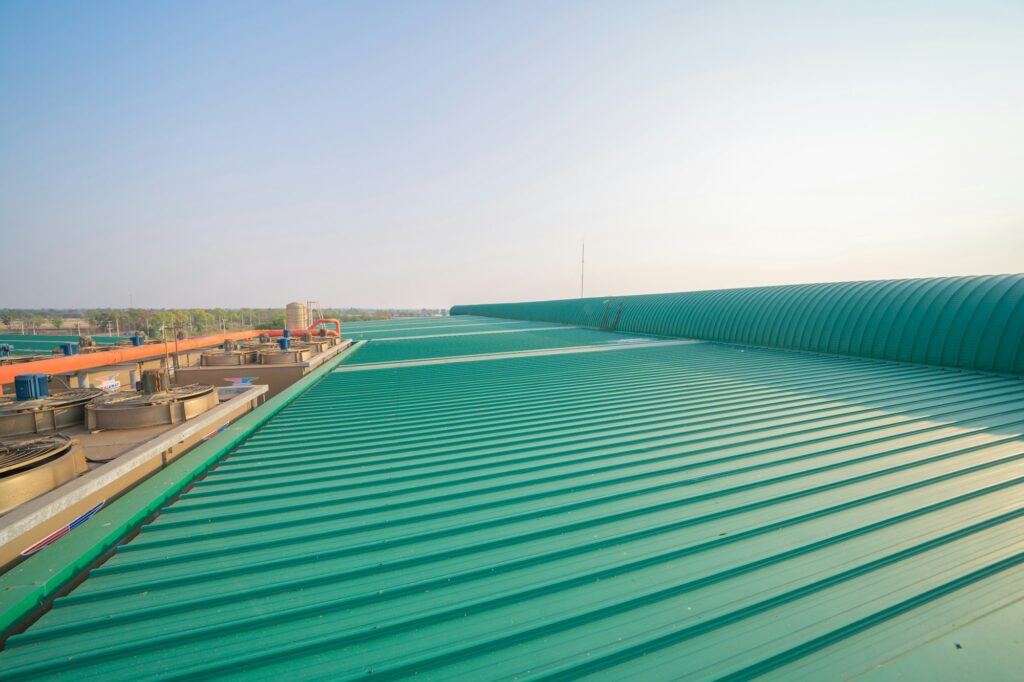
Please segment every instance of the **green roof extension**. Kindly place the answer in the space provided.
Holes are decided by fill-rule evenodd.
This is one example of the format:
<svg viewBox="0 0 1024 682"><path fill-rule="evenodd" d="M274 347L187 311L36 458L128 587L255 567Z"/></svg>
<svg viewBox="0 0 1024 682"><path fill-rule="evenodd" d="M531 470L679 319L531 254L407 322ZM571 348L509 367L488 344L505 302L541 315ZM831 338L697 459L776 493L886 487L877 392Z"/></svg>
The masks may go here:
<svg viewBox="0 0 1024 682"><path fill-rule="evenodd" d="M691 338L1012 374L1024 374L1024 275L1008 275L872 281L780 286L664 294L572 299L534 302L453 306L450 313L561 323L640 334Z"/></svg>
<svg viewBox="0 0 1024 682"><path fill-rule="evenodd" d="M29 334L6 333L0 335L0 343L8 343L13 345L15 354L42 353L49 353L63 344L69 342L78 343L80 339L79 335ZM119 341L128 341L128 336L91 336L98 345L107 345L114 344Z"/></svg>

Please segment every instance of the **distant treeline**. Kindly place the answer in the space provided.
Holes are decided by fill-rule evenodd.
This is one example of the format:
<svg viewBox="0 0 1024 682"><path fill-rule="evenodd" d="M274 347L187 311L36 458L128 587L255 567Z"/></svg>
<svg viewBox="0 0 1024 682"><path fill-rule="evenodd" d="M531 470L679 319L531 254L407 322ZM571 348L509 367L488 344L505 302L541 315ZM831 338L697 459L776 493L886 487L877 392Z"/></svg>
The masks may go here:
<svg viewBox="0 0 1024 682"><path fill-rule="evenodd" d="M133 308L125 309L106 308L98 309L0 309L0 323L5 330L14 332L39 333L128 334L135 331L144 331L148 336L159 338L165 331L172 332L182 331L189 335L225 330L260 328L272 329L283 327L286 319L284 308L196 309L151 309ZM324 317L338 319L343 322L389 319L393 317L447 315L445 309L390 309L324 308Z"/></svg>

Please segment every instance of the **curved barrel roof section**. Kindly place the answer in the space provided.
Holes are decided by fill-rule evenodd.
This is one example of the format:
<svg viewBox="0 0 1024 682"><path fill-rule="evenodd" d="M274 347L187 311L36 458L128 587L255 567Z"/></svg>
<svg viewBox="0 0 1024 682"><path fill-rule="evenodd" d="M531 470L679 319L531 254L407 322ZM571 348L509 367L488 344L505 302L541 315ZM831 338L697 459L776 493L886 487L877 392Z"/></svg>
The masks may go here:
<svg viewBox="0 0 1024 682"><path fill-rule="evenodd" d="M451 315L466 314L570 324L633 333L698 339L1020 375L1024 371L1024 274L793 285L693 292L497 304L459 305L452 308Z"/></svg>

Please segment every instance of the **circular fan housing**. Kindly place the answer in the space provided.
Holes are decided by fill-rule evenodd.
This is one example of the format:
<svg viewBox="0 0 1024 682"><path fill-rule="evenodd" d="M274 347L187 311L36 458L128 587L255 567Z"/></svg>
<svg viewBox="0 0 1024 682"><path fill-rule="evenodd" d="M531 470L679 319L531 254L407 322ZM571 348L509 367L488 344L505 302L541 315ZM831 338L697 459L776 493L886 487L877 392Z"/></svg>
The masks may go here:
<svg viewBox="0 0 1024 682"><path fill-rule="evenodd" d="M257 351L250 349L227 350L219 349L217 350L203 351L200 357L200 366L229 366L251 364L255 362L257 358Z"/></svg>
<svg viewBox="0 0 1024 682"><path fill-rule="evenodd" d="M101 389L74 389L55 393L43 399L17 401L13 396L0 396L0 436L6 436L53 431L82 423L84 418L84 407L90 401L104 394Z"/></svg>
<svg viewBox="0 0 1024 682"><path fill-rule="evenodd" d="M312 355L312 351L308 348L295 344L290 350L275 350L261 351L259 354L259 364L292 364L306 361Z"/></svg>
<svg viewBox="0 0 1024 682"><path fill-rule="evenodd" d="M0 439L0 515L29 500L45 493L87 471L87 465L81 448L75 440L61 434L49 434Z"/></svg>
<svg viewBox="0 0 1024 682"><path fill-rule="evenodd" d="M86 427L92 430L109 430L141 428L159 425L180 423L196 416L217 405L219 400L215 386L200 384L180 385L149 394L137 391L120 392L102 396L85 407Z"/></svg>

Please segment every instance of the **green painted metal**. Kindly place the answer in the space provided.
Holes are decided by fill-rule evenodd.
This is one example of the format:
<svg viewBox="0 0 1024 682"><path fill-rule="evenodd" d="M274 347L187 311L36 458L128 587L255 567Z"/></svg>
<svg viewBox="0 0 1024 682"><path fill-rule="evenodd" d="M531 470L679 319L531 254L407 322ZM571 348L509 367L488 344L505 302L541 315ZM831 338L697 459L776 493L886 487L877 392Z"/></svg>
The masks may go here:
<svg viewBox="0 0 1024 682"><path fill-rule="evenodd" d="M247 437L325 376L351 352L355 350L353 346L229 426L215 436L179 458L100 511L88 521L49 547L0 576L0 632L6 634L53 597L106 553L114 548L190 484L205 473Z"/></svg>
<svg viewBox="0 0 1024 682"><path fill-rule="evenodd" d="M389 362L398 362L429 359L576 347L583 346L624 344L654 341L649 337L605 332L595 330L547 324L538 329L516 329L512 331L499 331L492 329L477 331L476 327L469 328L465 331L410 339L400 338L392 340L373 339L345 363L350 365Z"/></svg>
<svg viewBox="0 0 1024 682"><path fill-rule="evenodd" d="M9 343L13 345L15 354L38 353L51 353L55 348L59 348L62 343L77 342L81 338L77 335L57 335L7 334L0 334L0 343ZM118 341L127 340L127 337L105 336L92 337L97 344L104 345L114 344Z"/></svg>
<svg viewBox="0 0 1024 682"><path fill-rule="evenodd" d="M349 332L395 328L419 327L428 328L440 326L463 325L489 321L489 318L467 315L463 315L456 318L448 317L432 317L396 318L385 320L373 320L344 323L343 336L347 336Z"/></svg>
<svg viewBox="0 0 1024 682"><path fill-rule="evenodd" d="M433 325L406 325L382 324L376 327L364 327L357 331L346 329L343 337L357 340L400 339L415 339L425 337L463 335L486 333L513 333L521 330L540 329L547 329L551 327L551 323L537 322L526 322L480 318L474 318L474 322L464 323L441 322Z"/></svg>
<svg viewBox="0 0 1024 682"><path fill-rule="evenodd" d="M1011 374L1024 374L1024 275L1011 275L874 281L782 286L681 293L498 304L453 306L452 313L562 323L634 333L702 339Z"/></svg>
<svg viewBox="0 0 1024 682"><path fill-rule="evenodd" d="M632 679L747 679L756 675L842 679L881 669L929 642L946 641L953 627L994 617L1024 586L1024 381L1008 377L714 343L701 343L334 372L274 416L223 461L24 634L12 637L0 658L5 679L89 680L186 679L507 679L525 677ZM1021 647L1001 647L1004 671L1024 666Z"/></svg>

